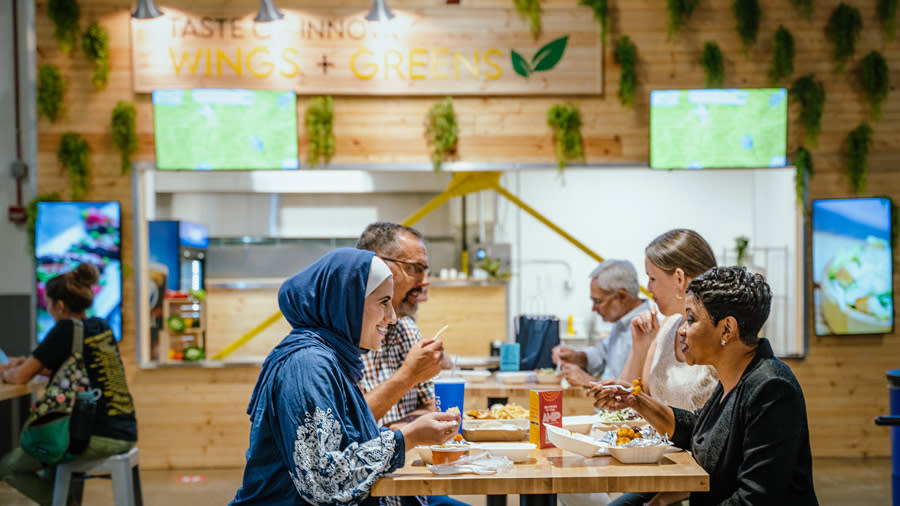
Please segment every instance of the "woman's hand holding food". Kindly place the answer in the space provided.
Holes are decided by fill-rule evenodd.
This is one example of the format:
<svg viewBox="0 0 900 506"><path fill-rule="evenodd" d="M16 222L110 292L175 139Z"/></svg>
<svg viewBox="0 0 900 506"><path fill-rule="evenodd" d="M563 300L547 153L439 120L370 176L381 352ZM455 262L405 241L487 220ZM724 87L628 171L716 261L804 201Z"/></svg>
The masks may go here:
<svg viewBox="0 0 900 506"><path fill-rule="evenodd" d="M409 384L414 385L424 382L438 375L441 370L441 364L443 357L443 341L436 339L429 339L418 342L411 347L400 369L409 379Z"/></svg>
<svg viewBox="0 0 900 506"><path fill-rule="evenodd" d="M631 320L632 344L633 348L643 349L645 351L656 337L660 327L657 309L652 305L650 309L639 314Z"/></svg>
<svg viewBox="0 0 900 506"><path fill-rule="evenodd" d="M637 401L636 395L629 391L623 390L632 388L632 384L622 380L616 379L611 379L590 383L590 390L587 394L594 397L595 401L594 406L598 408L615 411L629 407L634 407ZM617 385L623 388L613 387L610 386Z"/></svg>
<svg viewBox="0 0 900 506"><path fill-rule="evenodd" d="M400 429L404 437L407 450L419 445L440 445L453 438L457 433L461 422L460 413L456 412L432 412L422 416Z"/></svg>

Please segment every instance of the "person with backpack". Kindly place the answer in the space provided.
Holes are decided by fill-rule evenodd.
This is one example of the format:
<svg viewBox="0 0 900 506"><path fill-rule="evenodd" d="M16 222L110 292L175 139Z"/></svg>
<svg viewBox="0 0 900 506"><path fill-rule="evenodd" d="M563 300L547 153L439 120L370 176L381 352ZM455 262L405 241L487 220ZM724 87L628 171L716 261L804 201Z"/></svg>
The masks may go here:
<svg viewBox="0 0 900 506"><path fill-rule="evenodd" d="M83 359L92 391L98 393L87 447L78 455L77 460L93 460L128 452L137 441L137 426L133 401L127 385L122 361L115 337L108 323L100 318L86 316L86 310L92 305L94 297L93 286L99 281L99 272L93 264L81 263L73 270L52 278L46 283L45 303L56 324L29 357L13 357L6 366L0 366L0 378L4 383L26 384L39 374L53 377L64 363L72 356L77 327L81 327ZM51 472L39 472L48 465L19 447L0 459L0 478L37 503L48 506L52 505L54 468L51 463Z"/></svg>

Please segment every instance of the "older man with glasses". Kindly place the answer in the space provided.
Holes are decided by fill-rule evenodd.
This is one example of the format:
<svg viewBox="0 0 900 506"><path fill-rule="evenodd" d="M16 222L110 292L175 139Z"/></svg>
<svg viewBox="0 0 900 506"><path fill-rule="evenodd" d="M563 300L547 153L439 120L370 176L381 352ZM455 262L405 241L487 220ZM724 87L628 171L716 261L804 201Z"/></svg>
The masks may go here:
<svg viewBox="0 0 900 506"><path fill-rule="evenodd" d="M630 326L632 318L649 309L649 302L640 298L639 285L636 269L629 261L609 259L599 264L591 274L590 292L593 311L602 317L604 321L614 324L609 336L594 347L583 351L578 351L563 345L555 346L552 352L553 362L560 364L560 373L570 384L587 386L591 382L600 379L618 378L624 367L631 349L632 339Z"/></svg>
<svg viewBox="0 0 900 506"><path fill-rule="evenodd" d="M424 340L414 320L419 301L423 297L428 285L428 258L422 234L413 228L393 223L379 222L368 225L358 241L357 248L372 251L388 264L393 274L394 286L392 302L398 318L397 323L390 326L380 349L363 355L364 377L360 384L372 412L381 425L396 428L427 412L435 410L433 378L440 372L443 356L443 343L439 340Z"/></svg>

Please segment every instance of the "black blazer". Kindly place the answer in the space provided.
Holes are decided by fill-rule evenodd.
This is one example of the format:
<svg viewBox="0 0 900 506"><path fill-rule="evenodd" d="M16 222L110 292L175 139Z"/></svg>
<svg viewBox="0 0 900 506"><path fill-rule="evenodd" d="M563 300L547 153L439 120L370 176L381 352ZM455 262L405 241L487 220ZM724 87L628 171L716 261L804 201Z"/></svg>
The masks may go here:
<svg viewBox="0 0 900 506"><path fill-rule="evenodd" d="M674 408L676 423L672 441L678 447L691 450L696 460L710 474L710 492L691 494L690 506L721 505L773 505L813 506L818 504L813 485L810 443L804 396L799 384L789 367L775 357L767 339L761 339L756 355L747 367L735 388L723 399L723 386L720 382L705 406L695 413Z"/></svg>

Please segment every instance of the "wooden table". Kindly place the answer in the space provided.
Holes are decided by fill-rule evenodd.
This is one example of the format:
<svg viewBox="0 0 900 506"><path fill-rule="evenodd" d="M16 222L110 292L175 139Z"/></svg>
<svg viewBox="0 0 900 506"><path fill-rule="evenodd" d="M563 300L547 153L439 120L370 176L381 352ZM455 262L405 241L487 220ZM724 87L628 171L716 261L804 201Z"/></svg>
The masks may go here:
<svg viewBox="0 0 900 506"><path fill-rule="evenodd" d="M586 458L555 448L534 451L529 463L515 464L513 470L492 475L463 474L453 475L436 475L427 470L414 453L409 453L404 467L378 480L371 489L371 496L470 495L546 494L608 492L709 491L709 476L687 452L668 453L658 464L622 464L611 457Z"/></svg>
<svg viewBox="0 0 900 506"><path fill-rule="evenodd" d="M41 381L33 381L24 385L14 385L4 383L0 384L0 401L11 399L18 397L40 392L46 385L47 380Z"/></svg>

